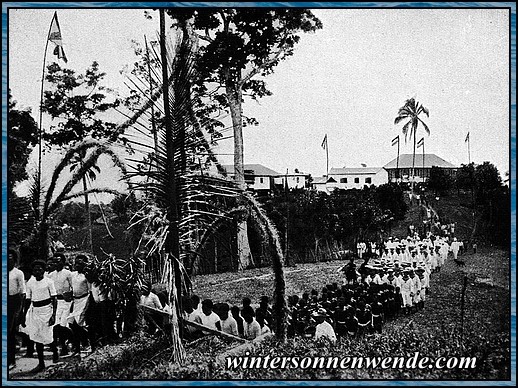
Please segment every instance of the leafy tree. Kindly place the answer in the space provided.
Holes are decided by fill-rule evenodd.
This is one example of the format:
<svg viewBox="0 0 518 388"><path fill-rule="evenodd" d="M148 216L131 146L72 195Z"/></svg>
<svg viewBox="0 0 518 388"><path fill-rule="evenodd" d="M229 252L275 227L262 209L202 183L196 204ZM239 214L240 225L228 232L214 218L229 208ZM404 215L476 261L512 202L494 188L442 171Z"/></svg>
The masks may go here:
<svg viewBox="0 0 518 388"><path fill-rule="evenodd" d="M475 181L475 166L473 162L469 164L462 164L461 167L457 170L456 177L456 184L458 189L470 190L473 189Z"/></svg>
<svg viewBox="0 0 518 388"><path fill-rule="evenodd" d="M405 136L405 142L408 137L413 138L413 153L412 176L412 193L414 188L415 164L415 158L417 131L420 123L428 135L431 133L426 123L419 117L423 112L429 118L429 110L422 105L416 102L414 98L409 98L399 110L397 117L395 119L394 123L397 124L404 120L407 120L402 128L402 132Z"/></svg>
<svg viewBox="0 0 518 388"><path fill-rule="evenodd" d="M229 9L193 8L174 8L168 10L169 15L206 44L200 46L199 51L198 65L199 76L197 84L199 88L206 91L211 84L216 87L212 94L212 98L230 113L234 134L234 169L235 179L240 189L245 190L244 167L243 126L247 124L257 124L256 120L244 117L242 105L244 94L256 99L271 94L263 80L255 79L259 76L265 76L272 73L276 65L293 54L295 45L300 41L300 32L312 32L322 27L321 22L308 10L293 8L284 9L248 8ZM253 263L248 243L246 218L238 223L238 247L241 268L248 267Z"/></svg>
<svg viewBox="0 0 518 388"><path fill-rule="evenodd" d="M72 69L61 68L56 62L47 67L46 79L55 87L44 92L44 101L41 109L59 122L51 127L49 131L44 133L43 137L51 145L66 146L90 137L101 140L126 142L116 123L103 120L100 115L118 106L120 102L117 98L109 101L108 94L110 90L103 86L101 82L106 74L99 71L98 63L94 61L84 74L77 74ZM98 165L92 165L82 178L86 216L89 229L89 248L93 250L92 229L87 179L93 180L100 171ZM83 154L74 156L74 160L70 165L70 171L73 172L79 168L87 154Z"/></svg>
<svg viewBox="0 0 518 388"><path fill-rule="evenodd" d="M375 190L376 200L381 209L386 211L390 211L391 216L396 220L404 220L408 207L404 199L404 192L403 188L399 185L395 183L390 183L378 186Z"/></svg>
<svg viewBox="0 0 518 388"><path fill-rule="evenodd" d="M475 169L476 189L477 200L483 202L489 200L493 193L502 187L502 180L498 170L494 165L486 161L481 165L477 165Z"/></svg>
<svg viewBox="0 0 518 388"><path fill-rule="evenodd" d="M452 180L451 176L447 173L445 169L436 166L432 166L429 179L427 183L428 188L436 193L440 193L442 194L446 192L451 188L452 184Z"/></svg>
<svg viewBox="0 0 518 388"><path fill-rule="evenodd" d="M36 145L38 140L38 126L31 114L30 110L20 110L16 109L16 100L15 102L9 89L8 122L8 189L11 197L13 195L12 191L16 183L28 178L26 168L32 147Z"/></svg>

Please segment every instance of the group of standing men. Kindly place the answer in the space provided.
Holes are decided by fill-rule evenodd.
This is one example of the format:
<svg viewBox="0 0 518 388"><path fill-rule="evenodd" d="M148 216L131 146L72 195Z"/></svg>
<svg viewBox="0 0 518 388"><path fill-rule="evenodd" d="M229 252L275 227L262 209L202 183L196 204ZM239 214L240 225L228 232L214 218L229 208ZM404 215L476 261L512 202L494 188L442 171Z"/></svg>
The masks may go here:
<svg viewBox="0 0 518 388"><path fill-rule="evenodd" d="M95 323L88 325L86 317L89 310L93 322L106 320L99 313L108 297L92 279L87 279L85 272L88 259L85 255L79 255L75 258L74 271L66 268L66 256L62 253L57 253L47 262L40 260L32 261L32 274L25 274L16 267L18 254L13 250L9 250L8 260L9 270L9 289L8 312L9 331L8 336L8 360L10 369L16 366L16 354L17 334L24 337L27 348L26 356L31 357L35 345L39 364L30 372L37 373L45 369L44 346L49 346L52 352L53 362L58 362L60 357L80 355L82 345L85 351L94 350L96 343ZM70 354L69 343L72 347Z"/></svg>

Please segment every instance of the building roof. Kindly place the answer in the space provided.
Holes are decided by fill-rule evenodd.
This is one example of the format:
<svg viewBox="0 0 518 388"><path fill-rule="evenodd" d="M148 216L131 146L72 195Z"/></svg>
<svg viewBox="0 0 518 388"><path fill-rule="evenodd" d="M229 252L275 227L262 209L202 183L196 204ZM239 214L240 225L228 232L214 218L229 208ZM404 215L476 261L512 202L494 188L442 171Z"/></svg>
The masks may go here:
<svg viewBox="0 0 518 388"><path fill-rule="evenodd" d="M442 168L456 168L454 165L441 158L434 154L424 154L424 168L431 168L432 166L436 166ZM403 154L399 156L399 168L412 168L412 164L413 154ZM423 154L415 153L415 168L422 168L423 164ZM385 169L397 169L397 158L394 159L384 166Z"/></svg>
<svg viewBox="0 0 518 388"><path fill-rule="evenodd" d="M362 167L358 168L331 168L329 174L336 175L351 175L372 174L376 174L378 171L382 169L382 167Z"/></svg>
<svg viewBox="0 0 518 388"><path fill-rule="evenodd" d="M326 177L317 177L313 178L312 184L325 184L326 182Z"/></svg>
<svg viewBox="0 0 518 388"><path fill-rule="evenodd" d="M244 166L245 174L249 171L253 171L253 175L258 176L278 176L283 175L260 164L245 164ZM234 174L234 165L225 165L221 166L224 167L228 174L230 175Z"/></svg>

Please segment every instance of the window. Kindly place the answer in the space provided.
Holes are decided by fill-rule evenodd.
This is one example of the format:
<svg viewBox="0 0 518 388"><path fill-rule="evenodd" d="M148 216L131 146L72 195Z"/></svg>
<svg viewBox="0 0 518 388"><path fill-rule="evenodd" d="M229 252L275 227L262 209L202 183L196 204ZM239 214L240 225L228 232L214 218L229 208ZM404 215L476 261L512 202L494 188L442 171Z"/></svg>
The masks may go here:
<svg viewBox="0 0 518 388"><path fill-rule="evenodd" d="M354 183L359 183L360 179L358 178L354 178Z"/></svg>
<svg viewBox="0 0 518 388"><path fill-rule="evenodd" d="M347 178L341 178L340 181L340 183L347 183Z"/></svg>
<svg viewBox="0 0 518 388"><path fill-rule="evenodd" d="M260 178L260 183L263 184L264 182L264 178Z"/></svg>
<svg viewBox="0 0 518 388"><path fill-rule="evenodd" d="M366 179L365 177L365 183L370 184L372 183L372 179L371 177L367 177Z"/></svg>
<svg viewBox="0 0 518 388"><path fill-rule="evenodd" d="M299 177L297 177L296 180L297 183L299 183Z"/></svg>

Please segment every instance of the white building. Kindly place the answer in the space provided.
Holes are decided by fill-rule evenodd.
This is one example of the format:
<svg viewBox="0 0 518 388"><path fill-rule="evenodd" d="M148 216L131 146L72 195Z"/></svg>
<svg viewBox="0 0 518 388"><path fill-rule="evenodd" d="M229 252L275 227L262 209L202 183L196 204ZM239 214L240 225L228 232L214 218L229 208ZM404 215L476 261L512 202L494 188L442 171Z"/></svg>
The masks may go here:
<svg viewBox="0 0 518 388"><path fill-rule="evenodd" d="M245 181L248 189L256 191L272 190L274 186L274 178L281 175L279 173L264 166L259 164L245 164L244 169ZM223 165L223 166L227 172L228 176L234 177L234 165Z"/></svg>
<svg viewBox="0 0 518 388"><path fill-rule="evenodd" d="M361 167L357 168L331 168L329 174L329 178L333 178L336 182L331 185L328 182L328 185L338 189L361 189L365 186L369 186L373 185L377 186L388 183L388 172L382 167Z"/></svg>
<svg viewBox="0 0 518 388"><path fill-rule="evenodd" d="M309 187L309 179L310 175L299 172L295 172L293 173L288 173L284 175L280 175L274 179L275 185L283 187L285 186L285 181L287 181L287 185L289 189L303 189Z"/></svg>

